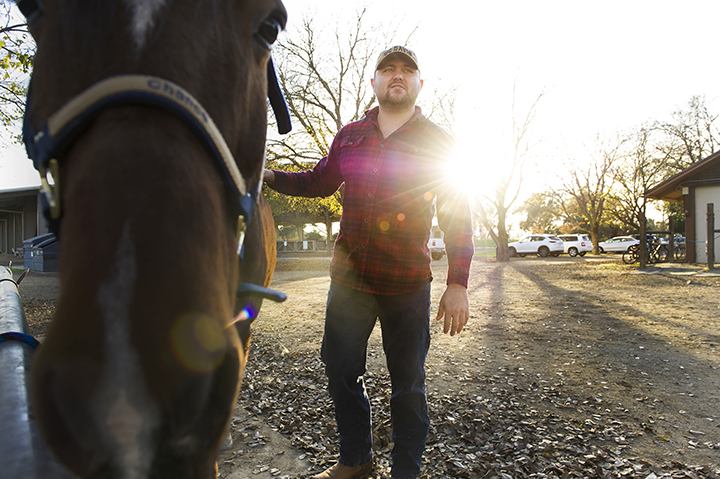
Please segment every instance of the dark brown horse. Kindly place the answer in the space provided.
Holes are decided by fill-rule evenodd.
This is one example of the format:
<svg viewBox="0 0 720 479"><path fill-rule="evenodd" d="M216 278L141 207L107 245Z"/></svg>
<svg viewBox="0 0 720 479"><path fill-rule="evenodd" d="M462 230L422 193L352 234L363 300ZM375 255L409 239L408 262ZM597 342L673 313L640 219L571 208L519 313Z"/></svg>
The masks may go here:
<svg viewBox="0 0 720 479"><path fill-rule="evenodd" d="M226 437L248 351L250 324L261 304L250 283L267 286L275 263L274 228L267 204L258 192L263 165L269 77L274 76L269 49L287 18L281 0L24 0L19 3L38 45L26 114L26 144L42 176L53 173L47 188L50 215L59 234L61 291L54 319L33 364L32 391L36 420L48 444L62 463L82 478L211 478L220 443Z"/></svg>

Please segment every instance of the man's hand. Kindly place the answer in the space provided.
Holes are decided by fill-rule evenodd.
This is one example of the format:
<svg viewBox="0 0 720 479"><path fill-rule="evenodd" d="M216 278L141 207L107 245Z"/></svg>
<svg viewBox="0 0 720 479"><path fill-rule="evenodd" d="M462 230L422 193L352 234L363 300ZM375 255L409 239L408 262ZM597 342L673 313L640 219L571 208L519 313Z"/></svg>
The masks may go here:
<svg viewBox="0 0 720 479"><path fill-rule="evenodd" d="M448 285L440 301L436 321L445 318L443 332L447 334L449 332L451 336L460 333L469 320L469 306L467 292L466 288L459 284L453 283Z"/></svg>
<svg viewBox="0 0 720 479"><path fill-rule="evenodd" d="M268 184L274 183L275 177L274 171L266 169L263 172L263 181Z"/></svg>

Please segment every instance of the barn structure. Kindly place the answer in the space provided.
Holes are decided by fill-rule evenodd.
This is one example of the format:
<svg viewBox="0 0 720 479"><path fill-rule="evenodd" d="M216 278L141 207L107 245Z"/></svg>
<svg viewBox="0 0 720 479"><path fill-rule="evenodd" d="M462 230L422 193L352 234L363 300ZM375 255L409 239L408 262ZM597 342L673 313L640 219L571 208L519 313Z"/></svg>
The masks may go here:
<svg viewBox="0 0 720 479"><path fill-rule="evenodd" d="M0 253L10 253L17 252L22 253L24 240L49 232L48 227L39 207L39 186L25 187L0 190Z"/></svg>
<svg viewBox="0 0 720 479"><path fill-rule="evenodd" d="M712 228L708 228L708 210L712 209L716 217L720 218L720 150L650 189L646 192L645 197L659 200L683 203L686 220L686 261L690 263L706 263L708 259L707 253L708 237L713 242L716 259L720 250L720 234L714 231L720 229L720 219L716 219Z"/></svg>

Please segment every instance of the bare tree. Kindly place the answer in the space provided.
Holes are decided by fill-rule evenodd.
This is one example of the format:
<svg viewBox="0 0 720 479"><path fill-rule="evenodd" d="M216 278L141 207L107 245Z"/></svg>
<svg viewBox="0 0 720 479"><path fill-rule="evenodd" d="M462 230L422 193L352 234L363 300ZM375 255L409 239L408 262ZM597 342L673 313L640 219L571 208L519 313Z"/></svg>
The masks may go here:
<svg viewBox="0 0 720 479"><path fill-rule="evenodd" d="M531 106L522 123L518 123L515 111L515 84L513 90L512 119L512 155L502 161L502 172L489 196L479 192L474 199L473 210L478 219L497 246L497 260L501 262L507 262L509 258L508 242L509 236L506 225L508 213L519 197L523 181L523 171L532 146L528 138L530 127L535 117L537 104L545 93L540 93Z"/></svg>
<svg viewBox="0 0 720 479"><path fill-rule="evenodd" d="M627 147L620 161L616 163L612 170L613 176L616 183L614 195L620 207L613 214L616 219L632 229L640 230L640 218L646 218L647 205L648 201L644 195L650 188L662 181L671 174L668 167L674 160L674 152L672 148L668 148L654 142L652 136L657 130L644 126L629 134L625 142Z"/></svg>
<svg viewBox="0 0 720 479"><path fill-rule="evenodd" d="M672 115L672 121L668 122L657 121L653 128L666 134L666 141L659 146L663 151L662 156L666 157L672 174L677 173L710 155L720 146L720 133L717 122L718 114L711 114L707 107L704 96L693 96L688 103L687 109L675 111Z"/></svg>
<svg viewBox="0 0 720 479"><path fill-rule="evenodd" d="M383 45L378 28L366 26L367 8L361 8L353 22L337 24L332 34L318 25L313 17L304 18L299 28L290 32L274 49L279 81L286 97L294 128L292 133L282 138L269 137L267 151L267 164L273 168L300 171L310 169L328 153L333 138L343 125L358 119L376 101L369 82L374 64L372 59L379 45ZM338 220L341 210L341 191L328 199L288 198L268 192L268 199L274 212L294 215L298 224L304 219L311 223L320 216L324 216L326 229L331 232L331 223Z"/></svg>
<svg viewBox="0 0 720 479"><path fill-rule="evenodd" d="M312 17L305 17L297 29L289 31L284 39L275 46L274 53L279 81L286 96L295 131L282 138L270 136L268 141L267 164L273 168L297 171L309 170L328 153L334 136L346 124L359 119L377 102L370 83L379 51L392 43L408 44L416 29L411 30L403 39L399 38L399 25L391 24L387 26L369 24L367 7L361 9L347 22L340 21L332 28L323 27ZM327 231L331 228L330 222L339 219L342 190L329 199L311 199L287 200L268 192L268 199L274 211L285 211L301 216L306 213L308 219L315 218L324 211ZM423 108L424 114L443 126L451 127L454 102L454 90L443 91L437 88L429 96L429 108ZM423 92L423 98L428 98L427 92Z"/></svg>
<svg viewBox="0 0 720 479"><path fill-rule="evenodd" d="M350 122L360 119L366 110L373 106L375 99L369 80L374 72L374 59L389 38L394 38L397 33L396 27L389 27L383 30L376 26L367 26L367 8L362 8L350 22L337 24L332 34L318 25L314 17L305 17L298 29L289 33L276 47L274 52L278 65L278 77L286 97L295 128L291 134L281 139L269 139L270 161L294 163L298 168L309 168L328 153L332 140L341 127Z"/></svg>
<svg viewBox="0 0 720 479"><path fill-rule="evenodd" d="M590 160L576 161L574 167L566 165L568 176L560 179L560 188L555 189L556 197L559 201L566 217L571 217L575 214L579 214L584 220L590 233L593 246L593 254L598 254L599 233L605 210L606 203L612 187L613 179L610 173L613 166L617 160L621 143L611 147L606 147L598 142L595 152L590 155Z"/></svg>

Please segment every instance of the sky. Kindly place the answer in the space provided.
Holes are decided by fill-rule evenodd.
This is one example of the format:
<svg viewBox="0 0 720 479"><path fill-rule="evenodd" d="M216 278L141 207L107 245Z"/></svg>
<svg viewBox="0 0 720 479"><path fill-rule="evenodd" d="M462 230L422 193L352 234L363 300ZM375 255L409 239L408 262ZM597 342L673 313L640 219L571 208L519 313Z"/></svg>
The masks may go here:
<svg viewBox="0 0 720 479"><path fill-rule="evenodd" d="M720 15L719 0L607 0L603 2L536 0L466 0L462 2L442 2L422 0L367 1L369 22L400 24L400 36L394 43L403 43L408 30L418 27L408 46L418 54L425 85L418 104L430 101L422 97L436 85L458 87L455 131L462 149L484 168L492 169L509 151L513 99L517 118L524 117L535 99L542 93L530 131L538 174L530 175L528 191L553 181L553 175L562 174L561 159L573 157L581 161L593 150L597 136L608 137L655 120L669 120L672 112L685 107L693 95L704 95L711 112L720 113L720 60L715 25ZM291 30L308 14L330 26L352 17L360 3L331 0L285 0ZM4 146L0 151L0 189L39 184L22 148ZM378 45L378 52L387 45Z"/></svg>
<svg viewBox="0 0 720 479"><path fill-rule="evenodd" d="M720 114L720 68L714 23L720 16L720 1L610 0L601 2L581 1L526 0L443 2L420 0L395 0L368 4L369 12L379 23L398 18L405 27L419 27L408 45L418 55L427 93L437 83L458 87L455 132L462 148L481 168L489 171L511 152L513 99L516 119L522 120L541 93L529 134L537 174L527 174L529 190L557 180L555 175L562 174L561 159L574 158L581 162L594 152L597 138L614 138L617 134L655 120L669 120L672 112L685 107L694 95L704 95L712 111ZM310 12L331 17L351 14L352 10L336 2L324 0L286 0L291 25Z"/></svg>

